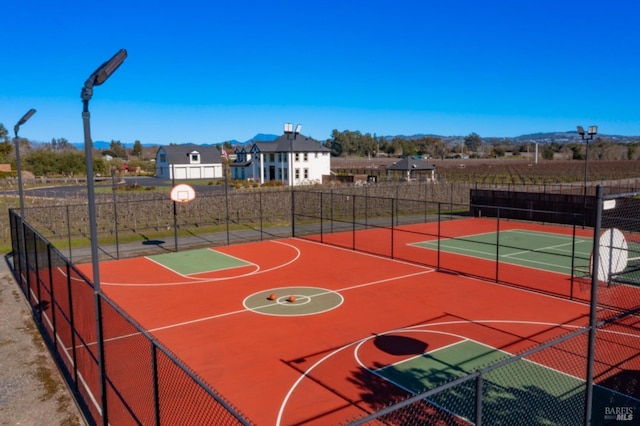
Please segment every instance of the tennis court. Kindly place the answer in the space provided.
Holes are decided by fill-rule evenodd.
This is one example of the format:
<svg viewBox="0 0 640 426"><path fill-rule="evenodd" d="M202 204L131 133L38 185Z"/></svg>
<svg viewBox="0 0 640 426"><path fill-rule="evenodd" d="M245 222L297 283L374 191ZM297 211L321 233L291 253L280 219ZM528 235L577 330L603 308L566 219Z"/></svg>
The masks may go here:
<svg viewBox="0 0 640 426"><path fill-rule="evenodd" d="M434 250L442 250L450 253L490 260L497 259L501 262L566 274L571 274L572 268L577 269L588 270L590 257L593 243L591 238L538 231L522 229L510 229L499 232L491 232L455 238L449 238L436 241L427 241L416 243L416 246Z"/></svg>

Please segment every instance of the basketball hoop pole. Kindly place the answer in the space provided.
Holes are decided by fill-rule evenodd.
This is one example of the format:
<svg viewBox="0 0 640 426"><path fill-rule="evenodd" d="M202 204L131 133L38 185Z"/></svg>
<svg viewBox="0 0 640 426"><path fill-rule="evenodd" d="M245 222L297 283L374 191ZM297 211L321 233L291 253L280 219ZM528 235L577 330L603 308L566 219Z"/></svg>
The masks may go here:
<svg viewBox="0 0 640 426"><path fill-rule="evenodd" d="M177 209L176 202L177 201L173 200L173 219L174 235L174 239L175 251L178 252L178 245L177 224ZM172 170L171 176L172 174L172 187L175 187L175 172L174 165L172 162L171 166Z"/></svg>

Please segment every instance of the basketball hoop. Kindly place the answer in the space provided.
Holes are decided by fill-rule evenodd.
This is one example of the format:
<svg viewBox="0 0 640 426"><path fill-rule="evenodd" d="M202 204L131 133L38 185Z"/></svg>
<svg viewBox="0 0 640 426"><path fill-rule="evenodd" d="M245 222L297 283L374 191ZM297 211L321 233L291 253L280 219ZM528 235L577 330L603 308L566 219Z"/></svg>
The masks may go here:
<svg viewBox="0 0 640 426"><path fill-rule="evenodd" d="M180 184L173 187L171 191L170 196L171 200L180 203L185 203L194 199L195 199L195 191L190 185L184 184Z"/></svg>
<svg viewBox="0 0 640 426"><path fill-rule="evenodd" d="M627 267L628 261L628 244L624 235L619 229L612 228L607 230L600 236L598 253L599 261L597 276L598 281L609 285L613 277L621 272ZM590 274L593 274L593 252L590 259Z"/></svg>

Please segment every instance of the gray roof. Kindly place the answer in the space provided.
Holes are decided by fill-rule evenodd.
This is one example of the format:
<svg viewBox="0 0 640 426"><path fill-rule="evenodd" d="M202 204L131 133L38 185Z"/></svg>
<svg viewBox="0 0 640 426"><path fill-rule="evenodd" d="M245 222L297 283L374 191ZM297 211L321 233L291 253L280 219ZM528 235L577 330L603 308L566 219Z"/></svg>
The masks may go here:
<svg viewBox="0 0 640 426"><path fill-rule="evenodd" d="M252 145L251 150L255 147L261 152L266 153L291 152L289 151L298 152L330 152L331 150L315 140L304 136L300 134L297 134L294 139L288 139L288 136L285 134L270 142L256 142Z"/></svg>
<svg viewBox="0 0 640 426"><path fill-rule="evenodd" d="M415 170L434 170L435 166L427 163L421 159L417 159L414 157L405 157L388 167L388 170L404 171Z"/></svg>
<svg viewBox="0 0 640 426"><path fill-rule="evenodd" d="M195 151L200 154L200 164L209 164L222 163L222 159L220 151L215 147L217 146L209 145L183 144L181 145L173 145L161 146L157 151L164 150L167 156L168 163L173 164L191 164L188 155L189 154Z"/></svg>

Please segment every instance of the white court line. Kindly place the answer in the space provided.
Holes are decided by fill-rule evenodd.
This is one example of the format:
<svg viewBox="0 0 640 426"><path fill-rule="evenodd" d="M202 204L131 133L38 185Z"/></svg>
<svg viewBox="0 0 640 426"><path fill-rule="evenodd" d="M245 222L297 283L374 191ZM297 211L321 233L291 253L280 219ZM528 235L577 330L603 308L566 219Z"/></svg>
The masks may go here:
<svg viewBox="0 0 640 426"><path fill-rule="evenodd" d="M145 330L150 333L198 323L234 315L248 312L252 312L256 309L267 308L275 305L278 303L271 303L249 309L247 308L194 319L192 320L167 325ZM354 285L338 289L327 291L333 293L338 293L360 288L377 285L396 280L400 280L423 274L434 272L433 270L426 270L400 276L392 277ZM142 333L132 333L107 339L105 339L105 342L117 340L135 336ZM98 342L93 342L86 345L94 345ZM319 295L309 296L310 297L318 296Z"/></svg>
<svg viewBox="0 0 640 426"><path fill-rule="evenodd" d="M258 265L252 262L248 262L240 258L249 265L253 265L256 269L247 273L228 277L212 278L198 278L185 276L176 272L176 274L190 279L190 281L180 281L165 283L131 283L101 282L102 285L125 287L159 287L174 286L189 285L227 281L264 273L283 268L296 261L301 255L300 249L292 245L278 241L266 241L270 243L275 243L287 246L293 249L296 255L290 260L282 264L267 269L263 269ZM232 269L234 268L225 268L225 270ZM218 252L225 255L227 253ZM150 259L151 262L158 263ZM208 271L212 273L216 271Z"/></svg>

